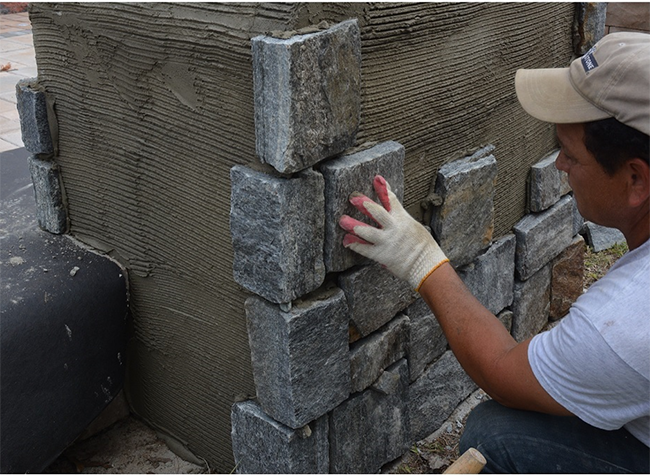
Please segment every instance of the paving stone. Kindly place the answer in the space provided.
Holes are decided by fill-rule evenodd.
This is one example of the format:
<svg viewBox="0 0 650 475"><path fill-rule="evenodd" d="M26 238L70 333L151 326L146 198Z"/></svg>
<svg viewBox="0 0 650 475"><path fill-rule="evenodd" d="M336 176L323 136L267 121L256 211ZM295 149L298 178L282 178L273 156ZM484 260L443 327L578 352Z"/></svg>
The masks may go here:
<svg viewBox="0 0 650 475"><path fill-rule="evenodd" d="M64 234L67 230L68 220L67 211L63 197L63 187L61 181L58 165L52 161L42 160L33 155L29 157L29 167L34 188L36 207L36 214L39 225L41 228L54 234Z"/></svg>
<svg viewBox="0 0 650 475"><path fill-rule="evenodd" d="M516 281L514 288L514 298L512 306L513 315L512 334L515 339L520 342L538 333L545 326L549 319L550 303L551 265L549 264L538 271L525 281Z"/></svg>
<svg viewBox="0 0 650 475"><path fill-rule="evenodd" d="M46 93L38 84L37 78L21 79L16 85L16 89L17 107L19 115L22 135L22 139L26 149L33 154L52 155L55 151L48 118Z"/></svg>
<svg viewBox="0 0 650 475"><path fill-rule="evenodd" d="M255 401L243 401L233 405L231 413L231 439L237 473L329 473L328 417L324 416L299 429L294 430L279 423L268 416Z"/></svg>
<svg viewBox="0 0 650 475"><path fill-rule="evenodd" d="M616 244L621 244L626 243L625 236L618 229L601 226L591 222L586 222L585 225L587 242L592 247L595 252L599 252L610 248Z"/></svg>
<svg viewBox="0 0 650 475"><path fill-rule="evenodd" d="M438 322L433 313L426 303L422 298L418 298L415 302L406 308L405 313L409 317L411 330L410 335L409 356L408 356L410 376L410 382L415 381L424 371L428 364L443 354L447 348L447 341Z"/></svg>
<svg viewBox="0 0 650 475"><path fill-rule="evenodd" d="M552 263L551 286L550 319L557 320L567 314L574 301L583 293L584 271L584 240L581 236L577 236L573 241Z"/></svg>
<svg viewBox="0 0 650 475"><path fill-rule="evenodd" d="M607 3L586 2L576 3L575 25L575 29L577 33L573 41L574 51L577 55L582 56L598 41L604 36L607 13Z"/></svg>
<svg viewBox="0 0 650 475"><path fill-rule="evenodd" d="M435 193L442 197L443 201L441 206L434 207L431 222L431 228L434 236L454 267L459 267L469 263L491 244L494 226L494 190L497 172L497 161L491 153L495 147L489 146L468 157L452 162L441 167L436 178Z"/></svg>
<svg viewBox="0 0 650 475"><path fill-rule="evenodd" d="M377 264L371 264L342 273L339 277L338 282L340 287L344 291L349 309L352 340L367 336L387 323L399 312L405 308L417 298L417 293L413 291L408 283L394 276L386 269Z"/></svg>
<svg viewBox="0 0 650 475"><path fill-rule="evenodd" d="M295 301L288 312L282 311L280 307L257 297L246 299L245 306L253 372L259 403L266 413L274 419L292 428L298 428L328 412L347 398L350 392L350 361L348 341L348 314L343 292L336 288L321 289L309 295L307 299Z"/></svg>
<svg viewBox="0 0 650 475"><path fill-rule="evenodd" d="M411 442L409 408L407 404L408 398L408 365L404 358L386 370L374 388L356 394L332 411L330 415L330 468L332 473L377 473L383 465L401 456L409 447Z"/></svg>
<svg viewBox="0 0 650 475"><path fill-rule="evenodd" d="M532 166L530 170L529 187L529 206L531 212L542 212L558 202L565 188L561 174L562 172L555 167L555 161L560 151L556 151Z"/></svg>
<svg viewBox="0 0 650 475"><path fill-rule="evenodd" d="M231 209L230 222L234 253L233 260L234 280L245 288L275 303L289 302L318 288L324 282L325 272L322 253L324 234L324 185L322 175L311 170L300 173L291 178L274 176L239 165L231 168Z"/></svg>
<svg viewBox="0 0 650 475"><path fill-rule="evenodd" d="M401 359L407 356L409 341L410 325L409 318L403 315L392 320L383 327L369 336L354 343L350 347L350 367L352 386L352 392L358 392L367 388L380 377L384 369Z"/></svg>
<svg viewBox="0 0 650 475"><path fill-rule="evenodd" d="M542 213L530 214L521 219L513 228L517 239L516 248L516 269L520 280L526 280L549 262L569 245L573 238L573 197L565 196L556 204Z"/></svg>
<svg viewBox="0 0 650 475"><path fill-rule="evenodd" d="M459 275L474 296L490 311L495 314L512 303L515 268L515 250L516 238L512 234L504 237L493 243L487 251L478 257L471 263L459 270Z"/></svg>
<svg viewBox="0 0 650 475"><path fill-rule="evenodd" d="M393 141L388 141L326 162L319 167L325 181L325 239L324 260L328 272L338 272L346 270L356 264L364 262L364 258L358 254L343 247L342 242L345 233L337 223L344 213L366 222L371 221L349 203L349 195L356 190L373 199L378 200L372 185L375 175L380 174L387 180L398 198L402 201L404 192L404 161L405 151L403 146Z"/></svg>
<svg viewBox="0 0 650 475"><path fill-rule="evenodd" d="M261 35L252 39L253 74L254 88L256 145L257 153L262 162L268 163L282 173L291 173L307 168L324 159L335 155L354 145L360 120L361 64L360 31L356 20L347 20L321 32L293 36L287 40Z"/></svg>
<svg viewBox="0 0 650 475"><path fill-rule="evenodd" d="M411 421L411 435L413 441L422 440L440 427L462 401L477 388L475 384L462 368L452 352L448 350L434 363L410 386L409 395L409 405Z"/></svg>

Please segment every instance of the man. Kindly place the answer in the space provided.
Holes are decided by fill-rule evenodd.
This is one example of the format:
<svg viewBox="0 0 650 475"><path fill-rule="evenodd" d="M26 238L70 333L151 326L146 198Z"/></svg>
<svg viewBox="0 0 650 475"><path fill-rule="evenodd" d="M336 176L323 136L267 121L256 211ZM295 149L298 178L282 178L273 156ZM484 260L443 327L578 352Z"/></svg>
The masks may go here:
<svg viewBox="0 0 650 475"><path fill-rule="evenodd" d="M578 299L558 327L517 344L501 323L470 294L431 235L405 211L382 177L375 177L374 185L381 205L358 193L351 194L351 203L380 226L371 226L344 215L339 223L347 232L343 245L386 266L394 274L410 282L433 310L459 362L476 383L494 399L478 406L470 415L461 443L462 452L473 445L487 458L486 472L529 473L625 472L648 473L650 457L650 222L648 145L650 130L650 35L635 33L614 33L603 38L588 53L572 62L568 69L518 70L515 81L517 96L525 110L538 119L555 123L561 149L555 166L567 173L580 212L587 220L622 231L630 249L603 278Z"/></svg>

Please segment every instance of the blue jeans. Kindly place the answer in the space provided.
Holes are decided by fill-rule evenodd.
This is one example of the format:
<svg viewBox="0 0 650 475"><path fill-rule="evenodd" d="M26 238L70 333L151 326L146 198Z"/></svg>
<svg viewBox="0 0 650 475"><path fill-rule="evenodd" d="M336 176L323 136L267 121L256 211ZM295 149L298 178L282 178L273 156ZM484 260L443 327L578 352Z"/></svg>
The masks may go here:
<svg viewBox="0 0 650 475"><path fill-rule="evenodd" d="M576 417L555 416L507 408L491 400L480 404L471 413L460 441L461 454L471 447L478 449L488 461L482 473L650 473L650 449L624 429L606 431L590 426Z"/></svg>

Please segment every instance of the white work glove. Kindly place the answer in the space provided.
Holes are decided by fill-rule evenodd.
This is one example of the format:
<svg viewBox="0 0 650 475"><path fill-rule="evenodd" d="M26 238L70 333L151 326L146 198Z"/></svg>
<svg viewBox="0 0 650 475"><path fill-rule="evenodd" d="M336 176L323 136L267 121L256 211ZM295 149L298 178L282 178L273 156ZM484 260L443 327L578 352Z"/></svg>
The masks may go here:
<svg viewBox="0 0 650 475"><path fill-rule="evenodd" d="M343 241L344 246L383 265L396 276L407 281L417 292L428 276L442 264L449 261L429 232L406 212L384 177L377 175L372 183L383 207L376 203L364 195L356 192L350 195L350 202L364 214L379 224L379 229L345 215L340 218L339 224L347 233Z"/></svg>

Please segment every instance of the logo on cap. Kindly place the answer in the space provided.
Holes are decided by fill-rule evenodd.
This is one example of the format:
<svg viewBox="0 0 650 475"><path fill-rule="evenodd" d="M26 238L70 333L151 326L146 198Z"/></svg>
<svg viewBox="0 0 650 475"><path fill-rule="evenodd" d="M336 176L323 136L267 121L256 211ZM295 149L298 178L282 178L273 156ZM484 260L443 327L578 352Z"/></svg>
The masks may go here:
<svg viewBox="0 0 650 475"><path fill-rule="evenodd" d="M593 49L589 51L581 58L581 60L585 73L589 73L589 72L599 66L593 54Z"/></svg>

